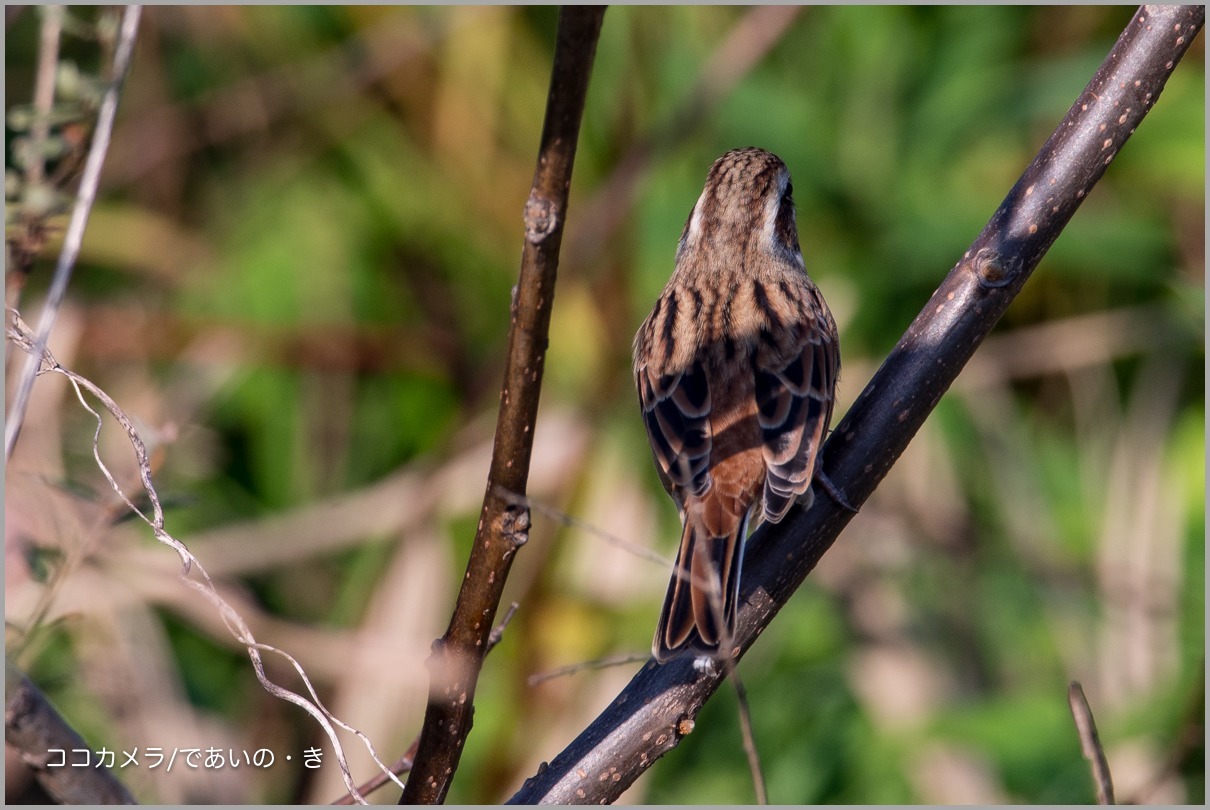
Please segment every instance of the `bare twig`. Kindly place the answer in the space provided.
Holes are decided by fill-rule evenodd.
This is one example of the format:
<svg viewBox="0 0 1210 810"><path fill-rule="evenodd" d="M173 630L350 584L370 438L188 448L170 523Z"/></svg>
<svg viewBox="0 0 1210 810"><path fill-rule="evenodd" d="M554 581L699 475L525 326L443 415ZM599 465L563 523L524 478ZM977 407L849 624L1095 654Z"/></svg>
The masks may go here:
<svg viewBox="0 0 1210 810"><path fill-rule="evenodd" d="M601 659L576 663L544 672L534 674L528 677L527 684L532 687L556 678L575 674L581 671L602 669L629 663L634 663L647 660L648 653L630 653Z"/></svg>
<svg viewBox="0 0 1210 810"><path fill-rule="evenodd" d="M50 196L44 186L46 149L54 100L64 9L61 5L42 6L38 58L33 99L32 119L24 151L25 167L19 222L22 233L5 239L5 303L16 307L25 282L47 235L48 201ZM5 357L7 366L8 353L6 346Z"/></svg>
<svg viewBox="0 0 1210 810"><path fill-rule="evenodd" d="M1204 6L1149 6L1138 9L1103 64L973 244L945 279L824 446L823 463L828 476L854 506L865 502L1018 292L1117 153L1155 103L1172 71L1204 24ZM721 674L694 670L692 660L678 659L661 666L649 661L610 706L559 755L528 781L509 803L609 802L615 799L657 759L676 746L691 720L722 682ZM817 498L809 511L796 510L780 524L761 526L746 547L733 658L742 656L811 571L853 516L829 498Z"/></svg>
<svg viewBox="0 0 1210 810"><path fill-rule="evenodd" d="M357 788L357 792L363 796L367 796L392 781L397 781L391 777L399 777L411 770L419 742L418 736L400 758L390 765L388 769L375 775ZM352 793L347 794L332 802L333 805L352 805L357 803Z"/></svg>
<svg viewBox="0 0 1210 810"><path fill-rule="evenodd" d="M507 359L492 460L483 508L463 583L446 634L434 644L429 663L431 683L427 709L413 769L400 803L440 803L446 796L472 722L474 694L489 632L513 558L528 538L530 519L528 510L515 507L498 495L500 490L525 495L560 248L567 211L567 201L588 81L604 13L604 7L565 7L561 10L544 126L532 188L523 214L526 228L519 282L514 293Z"/></svg>
<svg viewBox="0 0 1210 810"><path fill-rule="evenodd" d="M33 352L27 359L9 411L6 415L5 438L5 460L10 459L23 422L32 389L48 340L64 298L80 248L84 232L97 192L101 172L107 151L123 83L131 62L142 6L126 6L121 22L118 47L114 59L112 80L102 99L91 145L73 210L35 337Z"/></svg>
<svg viewBox="0 0 1210 810"><path fill-rule="evenodd" d="M1098 804L1111 805L1115 803L1111 776L1108 764L1097 730L1093 715L1081 685L1078 681L1072 681L1069 686L1068 701L1080 739L1083 755L1089 762L1096 787Z"/></svg>
<svg viewBox="0 0 1210 810"><path fill-rule="evenodd" d="M738 713L743 744L756 795L756 803L760 805L768 805L767 787L756 744L746 689L736 670L731 666L728 674L736 692Z"/></svg>
<svg viewBox="0 0 1210 810"><path fill-rule="evenodd" d="M135 799L93 752L91 748L70 726L29 679L9 663L5 673L5 739L19 754L21 759L33 772L38 782L53 799L62 804L136 804ZM71 767L83 761L89 761L89 767Z"/></svg>
<svg viewBox="0 0 1210 810"><path fill-rule="evenodd" d="M45 142L49 134L51 109L53 105L60 39L64 9L62 5L48 5L42 8L42 20L33 106L34 114L30 129L29 156L26 178L29 187L38 186L44 178L45 158Z"/></svg>
<svg viewBox="0 0 1210 810"><path fill-rule="evenodd" d="M485 655L497 646L500 642L506 629L519 607L518 603L514 602L510 605L503 618L496 626L489 635L487 644L485 650Z"/></svg>
<svg viewBox="0 0 1210 810"><path fill-rule="evenodd" d="M411 770L419 742L419 736L413 741L404 754L387 768L356 788L356 792L363 796L367 796L392 781L398 781L397 777L407 773ZM333 805L352 805L357 803L352 791L332 802Z"/></svg>

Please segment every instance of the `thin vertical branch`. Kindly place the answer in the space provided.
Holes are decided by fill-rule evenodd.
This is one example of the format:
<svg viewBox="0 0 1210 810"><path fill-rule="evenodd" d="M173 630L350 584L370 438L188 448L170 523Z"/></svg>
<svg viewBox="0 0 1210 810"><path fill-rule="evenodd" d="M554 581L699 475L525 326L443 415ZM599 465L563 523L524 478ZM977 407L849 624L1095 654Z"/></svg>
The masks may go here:
<svg viewBox="0 0 1210 810"><path fill-rule="evenodd" d="M1069 686L1068 701L1081 743L1083 755L1089 762L1096 787L1098 804L1111 805L1115 803L1111 776L1106 756L1099 738L1094 718L1081 684L1077 681L1072 681Z"/></svg>
<svg viewBox="0 0 1210 810"><path fill-rule="evenodd" d="M757 805L765 805L769 803L766 783L757 748L746 689L735 668L730 666L729 678L732 682L737 696L737 709L740 722L742 740L749 768L753 781Z"/></svg>
<svg viewBox="0 0 1210 810"><path fill-rule="evenodd" d="M16 307L23 287L47 233L48 202L54 196L45 184L46 146L50 130L50 121L54 103L64 11L63 5L48 5L40 8L40 32L31 121L21 156L24 160L24 173L20 203L16 207L21 233L5 234L5 301L7 306ZM8 348L6 344L5 355L6 368L8 363Z"/></svg>
<svg viewBox="0 0 1210 810"><path fill-rule="evenodd" d="M49 133L51 109L53 105L64 9L62 5L47 5L42 10L40 39L33 105L34 114L30 130L27 182L30 187L39 185L44 177L45 157L44 146Z"/></svg>
<svg viewBox="0 0 1210 810"><path fill-rule="evenodd" d="M472 724L475 688L506 579L517 550L528 540L530 513L507 496L525 494L530 462L568 194L590 73L604 14L604 7L564 7L561 11L543 131L532 188L524 210L525 236L519 280L514 292L505 373L487 489L473 547L448 630L433 646L428 664L431 679L428 705L412 770L401 798L403 804L444 802Z"/></svg>
<svg viewBox="0 0 1210 810"><path fill-rule="evenodd" d="M399 759L389 767L358 787L357 792L362 796L368 796L391 781L391 775L399 776L410 771L418 749L419 737L417 737ZM513 602L503 618L490 634L485 654L489 653L500 642L507 627L519 606L517 602ZM350 792L333 801L332 805L351 805L355 803L354 795Z"/></svg>
<svg viewBox="0 0 1210 810"><path fill-rule="evenodd" d="M7 418L5 433L5 459L9 461L21 428L34 382L73 271L96 194L112 131L123 83L131 62L142 6L126 6L121 22L118 45L114 60L112 80L103 97L92 141L64 242L38 326L33 351L27 358Z"/></svg>

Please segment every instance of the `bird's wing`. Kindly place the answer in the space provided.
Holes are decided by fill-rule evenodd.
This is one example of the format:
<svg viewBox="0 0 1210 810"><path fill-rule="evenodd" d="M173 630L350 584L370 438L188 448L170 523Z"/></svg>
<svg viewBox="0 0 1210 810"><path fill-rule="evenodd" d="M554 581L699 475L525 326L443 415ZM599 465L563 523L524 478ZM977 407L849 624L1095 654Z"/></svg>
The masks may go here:
<svg viewBox="0 0 1210 810"><path fill-rule="evenodd" d="M818 454L832 416L834 390L839 368L838 345L830 315L821 306L804 308L816 315L770 333L757 352L755 390L767 472L763 495L764 517L771 522L779 522L788 511L792 502L808 491L815 471Z"/></svg>
<svg viewBox="0 0 1210 810"><path fill-rule="evenodd" d="M709 464L712 442L709 426L711 395L703 366L699 359L680 372L659 374L647 364L639 364L636 368L636 386L649 439L661 478L680 504L688 494L702 494L709 486Z"/></svg>

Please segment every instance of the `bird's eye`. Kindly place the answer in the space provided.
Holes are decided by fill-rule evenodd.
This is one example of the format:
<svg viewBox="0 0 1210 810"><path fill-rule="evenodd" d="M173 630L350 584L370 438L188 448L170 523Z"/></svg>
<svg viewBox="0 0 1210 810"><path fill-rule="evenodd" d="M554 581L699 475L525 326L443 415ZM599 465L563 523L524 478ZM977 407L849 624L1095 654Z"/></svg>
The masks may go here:
<svg viewBox="0 0 1210 810"><path fill-rule="evenodd" d="M787 183L782 199L783 204L788 203L793 204L793 200L792 196L793 192L793 188L792 183Z"/></svg>

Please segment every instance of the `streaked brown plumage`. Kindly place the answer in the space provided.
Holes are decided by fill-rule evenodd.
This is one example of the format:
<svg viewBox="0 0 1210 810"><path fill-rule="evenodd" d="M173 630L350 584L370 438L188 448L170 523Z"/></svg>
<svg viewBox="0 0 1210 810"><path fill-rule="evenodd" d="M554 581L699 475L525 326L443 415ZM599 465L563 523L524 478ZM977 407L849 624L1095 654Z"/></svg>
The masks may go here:
<svg viewBox="0 0 1210 810"><path fill-rule="evenodd" d="M733 149L716 160L682 233L673 275L634 339L634 371L640 402L660 478L681 512L684 530L653 646L654 657L663 662L684 648L714 655L734 630L742 552L750 522L780 522L796 499L809 502L819 449L829 426L839 365L837 328L822 296L807 275L798 243L789 172L778 157L759 148Z"/></svg>

